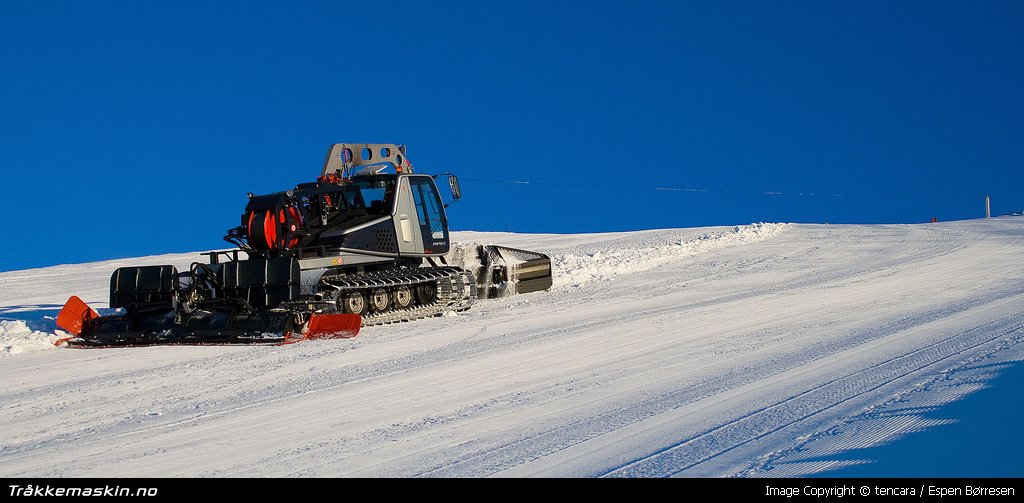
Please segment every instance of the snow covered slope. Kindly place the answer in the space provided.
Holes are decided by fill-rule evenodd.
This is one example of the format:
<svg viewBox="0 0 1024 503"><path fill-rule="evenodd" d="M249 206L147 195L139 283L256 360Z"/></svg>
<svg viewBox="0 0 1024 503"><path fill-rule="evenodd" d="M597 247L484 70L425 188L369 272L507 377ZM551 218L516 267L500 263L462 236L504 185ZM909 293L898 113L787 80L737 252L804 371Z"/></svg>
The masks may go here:
<svg viewBox="0 0 1024 503"><path fill-rule="evenodd" d="M55 338L51 317L71 292L104 307L109 273L118 265L172 263L184 268L196 255L176 255L0 273L0 330L0 476L78 476L346 476L774 476L814 474L1024 476L1024 466L1009 435L971 448L982 455L976 463L959 451L919 458L907 446L916 436L933 435L953 446L971 423L998 430L990 418L1005 416L1001 399L1019 417L1019 387L1005 385L1024 357L1024 217L946 223L886 226L757 224L749 226L580 235L455 233L462 242L486 241L548 252L556 265L553 291L479 302L469 312L405 324L366 328L355 340L313 341L282 347L162 347L91 350L54 349L43 342ZM976 398L987 397L986 408L957 407ZM893 465L893 451L909 460ZM1006 427L1018 433L1019 420Z"/></svg>

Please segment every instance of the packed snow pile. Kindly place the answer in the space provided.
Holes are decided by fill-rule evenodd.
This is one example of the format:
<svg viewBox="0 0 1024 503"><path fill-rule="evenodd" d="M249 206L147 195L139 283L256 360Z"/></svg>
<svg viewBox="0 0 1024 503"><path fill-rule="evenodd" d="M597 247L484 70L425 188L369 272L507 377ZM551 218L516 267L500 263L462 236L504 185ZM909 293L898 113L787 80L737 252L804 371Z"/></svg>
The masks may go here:
<svg viewBox="0 0 1024 503"><path fill-rule="evenodd" d="M607 280L621 275L645 271L690 257L729 247L751 244L772 238L787 229L791 224L779 223L754 223L749 225L736 226L729 230L705 233L696 237L689 235L682 237L666 235L666 231L655 231L644 239L634 239L614 247L601 243L577 246L565 253L550 253L553 278L553 289L577 288L596 280ZM492 244L491 240L455 241L445 259L448 264L473 270L481 265L476 249L482 245ZM515 256L509 255L506 260L513 261ZM495 242L509 239L503 236ZM688 230L680 229L681 233Z"/></svg>
<svg viewBox="0 0 1024 503"><path fill-rule="evenodd" d="M0 356L5 356L55 348L54 343L58 340L58 336L54 333L32 330L24 320L0 320Z"/></svg>
<svg viewBox="0 0 1024 503"><path fill-rule="evenodd" d="M659 245L616 248L558 254L551 256L555 288L575 288L596 280L607 280L619 275L641 272L688 257L728 247L750 244L772 238L788 228L790 224L772 223L756 223L749 225L737 226L730 231L724 232L708 233L695 239L677 239L668 243Z"/></svg>

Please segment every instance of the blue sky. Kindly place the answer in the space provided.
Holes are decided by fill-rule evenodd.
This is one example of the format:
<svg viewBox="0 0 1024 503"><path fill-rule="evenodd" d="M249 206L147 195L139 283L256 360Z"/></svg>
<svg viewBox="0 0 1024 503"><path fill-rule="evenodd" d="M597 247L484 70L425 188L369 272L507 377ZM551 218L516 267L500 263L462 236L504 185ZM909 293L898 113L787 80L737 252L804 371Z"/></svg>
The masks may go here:
<svg viewBox="0 0 1024 503"><path fill-rule="evenodd" d="M464 198L448 212L453 229L567 233L768 222L909 223L983 216L983 196L991 193L994 214L1024 210L1024 5L1017 1L953 2L800 1L518 2L64 2L0 2L0 148L5 236L0 242L0 270L149 254L221 248L224 230L237 224L247 192L266 193L316 178L329 144L340 141L403 142L420 172L454 171L461 176ZM488 180L546 182L517 185Z"/></svg>

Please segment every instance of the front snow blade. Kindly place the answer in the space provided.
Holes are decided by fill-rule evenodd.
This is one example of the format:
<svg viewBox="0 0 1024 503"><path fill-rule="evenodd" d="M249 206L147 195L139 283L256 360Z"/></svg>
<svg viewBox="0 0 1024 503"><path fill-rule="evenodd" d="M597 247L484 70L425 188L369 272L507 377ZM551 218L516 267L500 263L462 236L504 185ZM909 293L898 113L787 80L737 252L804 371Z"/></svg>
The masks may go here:
<svg viewBox="0 0 1024 503"><path fill-rule="evenodd" d="M495 245L479 246L478 251L482 267L476 272L477 282L477 293L480 298L497 298L515 294L520 294L548 290L553 284L551 261L547 254Z"/></svg>
<svg viewBox="0 0 1024 503"><path fill-rule="evenodd" d="M57 326L76 336L81 334L85 326L88 321L99 317L99 314L77 296L71 296L59 313L56 322Z"/></svg>
<svg viewBox="0 0 1024 503"><path fill-rule="evenodd" d="M319 314L315 313L311 314L304 335L306 339L326 339L349 338L354 337L358 334L362 321L360 316L356 314Z"/></svg>

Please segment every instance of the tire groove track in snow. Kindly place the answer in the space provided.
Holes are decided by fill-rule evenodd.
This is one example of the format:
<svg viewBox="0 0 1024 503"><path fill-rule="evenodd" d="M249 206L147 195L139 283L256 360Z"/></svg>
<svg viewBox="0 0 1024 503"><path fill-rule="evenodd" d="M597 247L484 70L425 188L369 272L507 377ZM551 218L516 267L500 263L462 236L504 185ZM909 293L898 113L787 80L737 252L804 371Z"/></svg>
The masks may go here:
<svg viewBox="0 0 1024 503"><path fill-rule="evenodd" d="M648 379L645 372L641 370L625 374L619 377L620 380L641 380L648 384L648 389L657 386L658 388L675 389L681 387L693 386L692 379L699 379L691 376L707 370L704 366L698 364L688 367L683 374L676 374L669 378L662 378L659 383L654 379ZM677 353L670 353L663 360L653 359L647 359L643 361L644 365L654 368L651 374L657 374L662 371L660 363L675 360L683 356ZM723 362L739 362L746 359L747 355L739 355L724 360L719 357L713 364L721 366ZM586 382L573 382L575 388L582 388L578 393L586 393L591 387L586 386ZM719 376L717 371L712 375L702 376L704 382L717 380L728 376ZM599 367L590 367L589 371L595 374L602 374ZM814 338L814 334L804 334L799 340ZM565 400L564 396L548 398L552 401ZM719 339L719 344L723 346L730 344L730 342ZM544 405L544 402L529 404L533 406ZM667 343L660 345L666 348L674 345ZM646 352L653 352L656 348L646 348ZM699 358L695 361L707 362L707 360ZM693 350L702 350L708 348L702 347ZM786 342L795 342L791 339ZM711 369L712 373L717 369ZM645 395L650 393L646 390Z"/></svg>
<svg viewBox="0 0 1024 503"><path fill-rule="evenodd" d="M896 322L897 327L904 325L917 323L926 320L936 319L950 313L948 306L943 308L932 310L928 314L909 319L909 321L905 319ZM952 307L953 311L957 311L967 309L988 301L1001 297L1001 295L995 295L978 301L970 302L957 307ZM463 473L457 470L450 471L443 474L452 473ZM869 328L866 332L874 332L876 328ZM427 474L434 474L436 470L425 472ZM472 472L475 474L487 473L485 472ZM437 467L438 470L444 470L444 467ZM743 369L742 372L746 372L750 369ZM847 343L846 347L850 346Z"/></svg>
<svg viewBox="0 0 1024 503"><path fill-rule="evenodd" d="M912 395L930 392L935 384L950 380L952 375L962 372L970 366L991 358L1003 351L1010 349L1015 345L1024 342L1024 334L1018 333L1012 338L1003 338L997 346L958 363L950 368L944 369L922 383L916 384L913 388L899 392L882 404L874 405L851 416L841 417L839 421L833 421L809 434L803 434L797 439L797 443L788 448L772 452L761 457L747 467L729 475L737 477L747 477L758 476L772 470L781 460L790 455L807 450L809 445L818 440L838 435L841 428L861 420L880 417L878 410L882 410L894 404L905 401ZM857 444L846 443L847 448L863 448L891 438L894 431L898 433L900 428L905 425L911 425L915 423L913 415L904 422L897 422L887 428L883 428L867 438L857 438ZM935 410L939 407L928 407L924 412ZM977 387L964 393L966 395L982 387Z"/></svg>
<svg viewBox="0 0 1024 503"><path fill-rule="evenodd" d="M414 424L395 424L366 433L359 436L370 435L374 436L397 431L413 431L417 425L425 420L429 420L432 426L450 422L455 419L465 419L471 416L470 411L480 412L484 411L485 405L472 404L468 407L464 406L459 408L451 414L435 415L428 418L418 418ZM550 358L543 355L527 359L518 358L502 367L491 367L488 372L499 373L505 378L511 378L521 374L526 375L533 371L530 363ZM550 398L551 391L563 387L565 383L557 381L544 383L541 388L514 393L509 401L525 405L528 397ZM592 353L577 351L571 361L590 359L601 353L615 353L622 350L622 346L609 346ZM456 393L465 388L475 386L474 375L461 375L451 380L463 380L472 382L459 387L450 388L450 392ZM600 384L577 379L571 382L574 389L592 389ZM591 374L602 374L601 367L586 367ZM503 405L493 400L489 400L486 408ZM542 405L549 400L528 402L530 406ZM607 363L607 367L614 367L615 363ZM654 368L659 365L649 362ZM281 460L275 456L266 460L274 459ZM665 342L665 346L671 345ZM545 348L551 350L556 348Z"/></svg>
<svg viewBox="0 0 1024 503"><path fill-rule="evenodd" d="M892 321L882 326L869 326L857 331L848 338L825 347L819 346L806 348L800 352L786 355L784 360L761 361L749 366L722 368L720 372L706 374L697 382L686 383L666 394L629 399L596 416L577 419L550 429L508 443L495 449L448 461L433 469L422 472L417 476L445 476L458 475L481 476L491 474L513 465L523 462L524 458L535 459L675 408L740 387L875 340L898 334L908 327L928 323L978 307L1024 293L1020 291L997 292L958 304L930 310ZM747 356L740 355L735 359L742 360Z"/></svg>
<svg viewBox="0 0 1024 503"><path fill-rule="evenodd" d="M739 446L758 439L795 422L803 420L917 371L940 364L951 358L956 358L967 352L1024 329L1024 315L1017 315L992 322L958 335L840 377L764 408L734 419L713 429L607 472L602 476L654 476L675 475ZM984 330L993 327L997 330Z"/></svg>
<svg viewBox="0 0 1024 503"><path fill-rule="evenodd" d="M448 422L450 421L437 421L437 423L443 423ZM720 344L726 344L726 342L725 341L721 341ZM534 404L532 405L536 405L538 404ZM460 416L462 415L460 414L459 414ZM461 416L460 419L462 418Z"/></svg>
<svg viewBox="0 0 1024 503"><path fill-rule="evenodd" d="M520 474L533 473L535 472L530 472L525 471L520 473ZM598 473L596 473L591 473L591 475L594 475ZM542 472L538 472L536 473L540 473ZM746 370L747 369L743 370L746 371ZM747 459L749 459L748 457Z"/></svg>

